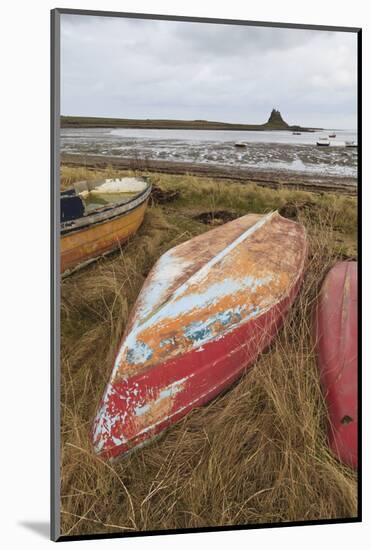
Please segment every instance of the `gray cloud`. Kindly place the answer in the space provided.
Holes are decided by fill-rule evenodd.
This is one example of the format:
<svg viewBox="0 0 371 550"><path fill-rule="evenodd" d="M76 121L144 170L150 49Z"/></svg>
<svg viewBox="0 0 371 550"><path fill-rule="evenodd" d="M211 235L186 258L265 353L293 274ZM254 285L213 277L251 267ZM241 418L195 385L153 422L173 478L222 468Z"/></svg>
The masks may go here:
<svg viewBox="0 0 371 550"><path fill-rule="evenodd" d="M325 127L356 127L356 34L347 33L181 22L69 15L63 15L61 37L61 78L62 114L138 118L159 118L204 119L237 122L264 122L273 106L278 107L288 122Z"/></svg>

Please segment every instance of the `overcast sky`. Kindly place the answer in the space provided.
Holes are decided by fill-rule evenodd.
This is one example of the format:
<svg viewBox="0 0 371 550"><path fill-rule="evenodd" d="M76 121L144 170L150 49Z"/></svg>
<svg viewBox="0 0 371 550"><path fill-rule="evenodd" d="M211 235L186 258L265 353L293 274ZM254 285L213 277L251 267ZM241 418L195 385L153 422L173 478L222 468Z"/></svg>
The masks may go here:
<svg viewBox="0 0 371 550"><path fill-rule="evenodd" d="M69 15L61 15L61 113L65 115L104 116L123 118L141 118L200 119L245 123L264 123L273 107L278 108L288 123L331 128L356 128L357 40L355 33L330 32L214 24Z"/></svg>

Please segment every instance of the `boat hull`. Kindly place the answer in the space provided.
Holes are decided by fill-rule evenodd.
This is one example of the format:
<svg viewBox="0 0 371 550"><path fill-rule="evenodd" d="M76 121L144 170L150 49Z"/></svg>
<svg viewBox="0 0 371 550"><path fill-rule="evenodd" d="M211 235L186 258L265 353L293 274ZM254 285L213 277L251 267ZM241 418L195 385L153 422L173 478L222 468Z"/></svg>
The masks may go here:
<svg viewBox="0 0 371 550"><path fill-rule="evenodd" d="M208 403L238 380L259 355L272 341L282 324L283 320L299 289L300 280L290 294L277 306L253 322L249 322L222 338L203 347L202 352L198 350L192 351L176 359L165 362L145 372L112 385L110 390L111 398L105 412L104 424L110 424L110 438L105 440L103 450L96 448L102 458L114 459L153 438L186 415L192 410ZM121 440L121 445L114 442Z"/></svg>
<svg viewBox="0 0 371 550"><path fill-rule="evenodd" d="M95 224L61 235L60 245L61 255L61 273L66 274L105 254L114 251L132 235L136 232L142 223L147 206L148 198L146 200L133 209L123 214Z"/></svg>
<svg viewBox="0 0 371 550"><path fill-rule="evenodd" d="M197 407L203 405L225 390L242 375L274 338L299 289L303 275L307 247L304 227L275 213L267 216L249 215L219 227L178 246L163 255L152 270L138 298L116 357L110 381L99 406L92 432L92 440L95 452L104 458L113 459L142 445Z"/></svg>
<svg viewBox="0 0 371 550"><path fill-rule="evenodd" d="M330 448L340 461L353 468L357 468L358 460L358 413L357 409L358 397L358 381L357 292L357 262L340 262L331 269L326 277L321 290L315 313L314 326L314 335L320 376L329 416L328 437Z"/></svg>

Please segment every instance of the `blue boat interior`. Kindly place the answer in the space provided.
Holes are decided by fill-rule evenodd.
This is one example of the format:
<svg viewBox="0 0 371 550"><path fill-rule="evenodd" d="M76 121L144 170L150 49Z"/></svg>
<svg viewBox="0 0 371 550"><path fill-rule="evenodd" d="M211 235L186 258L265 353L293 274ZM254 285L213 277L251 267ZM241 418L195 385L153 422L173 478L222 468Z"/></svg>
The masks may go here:
<svg viewBox="0 0 371 550"><path fill-rule="evenodd" d="M61 220L62 222L74 220L83 216L85 208L82 200L80 196L76 195L74 190L69 190L61 193Z"/></svg>

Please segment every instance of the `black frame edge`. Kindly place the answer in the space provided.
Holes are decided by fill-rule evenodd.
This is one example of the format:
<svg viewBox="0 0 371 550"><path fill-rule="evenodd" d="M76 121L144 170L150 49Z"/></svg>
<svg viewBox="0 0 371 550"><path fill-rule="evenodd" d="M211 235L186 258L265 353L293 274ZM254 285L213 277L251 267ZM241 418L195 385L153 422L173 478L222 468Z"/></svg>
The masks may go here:
<svg viewBox="0 0 371 550"><path fill-rule="evenodd" d="M60 368L59 359L60 341L59 310L60 306L59 293L59 235L58 230L59 222L59 153L60 109L60 18L59 9L50 11L51 21L50 50L50 72L51 76L50 105L51 112L50 133L50 156L51 160L50 173L51 178L50 199L50 224L51 230L50 243L51 272L50 277L50 321L51 331L50 362L50 377L51 381L50 394L50 433L51 449L50 500L51 504L50 511L50 538L54 541L59 540L60 534L60 397Z"/></svg>
<svg viewBox="0 0 371 550"><path fill-rule="evenodd" d="M359 521L362 521L362 151L362 54L362 29L359 29L357 35L357 129L358 151L357 182L357 202L358 262L357 280L358 286L358 320L358 412L358 487L358 509L357 507Z"/></svg>
<svg viewBox="0 0 371 550"><path fill-rule="evenodd" d="M155 530L132 532L99 533L95 534L79 535L63 535L59 537L58 542L65 542L81 540L96 540L118 538L148 537L166 535L204 533L215 532L244 531L262 529L300 527L315 525L330 525L354 523L358 523L362 521L357 517L352 518L343 518L318 520L298 521L275 523L254 524L226 526L212 526L205 528L172 529L168 530Z"/></svg>
<svg viewBox="0 0 371 550"><path fill-rule="evenodd" d="M310 30L349 32L357 32L361 29L358 27L336 26L308 24L276 22L260 21L242 20L202 17L192 16L164 15L143 13L89 10L70 8L56 8L59 14L72 15L82 15L104 17L114 17L133 18L157 20L196 22L218 24L225 24L249 26L286 28Z"/></svg>

